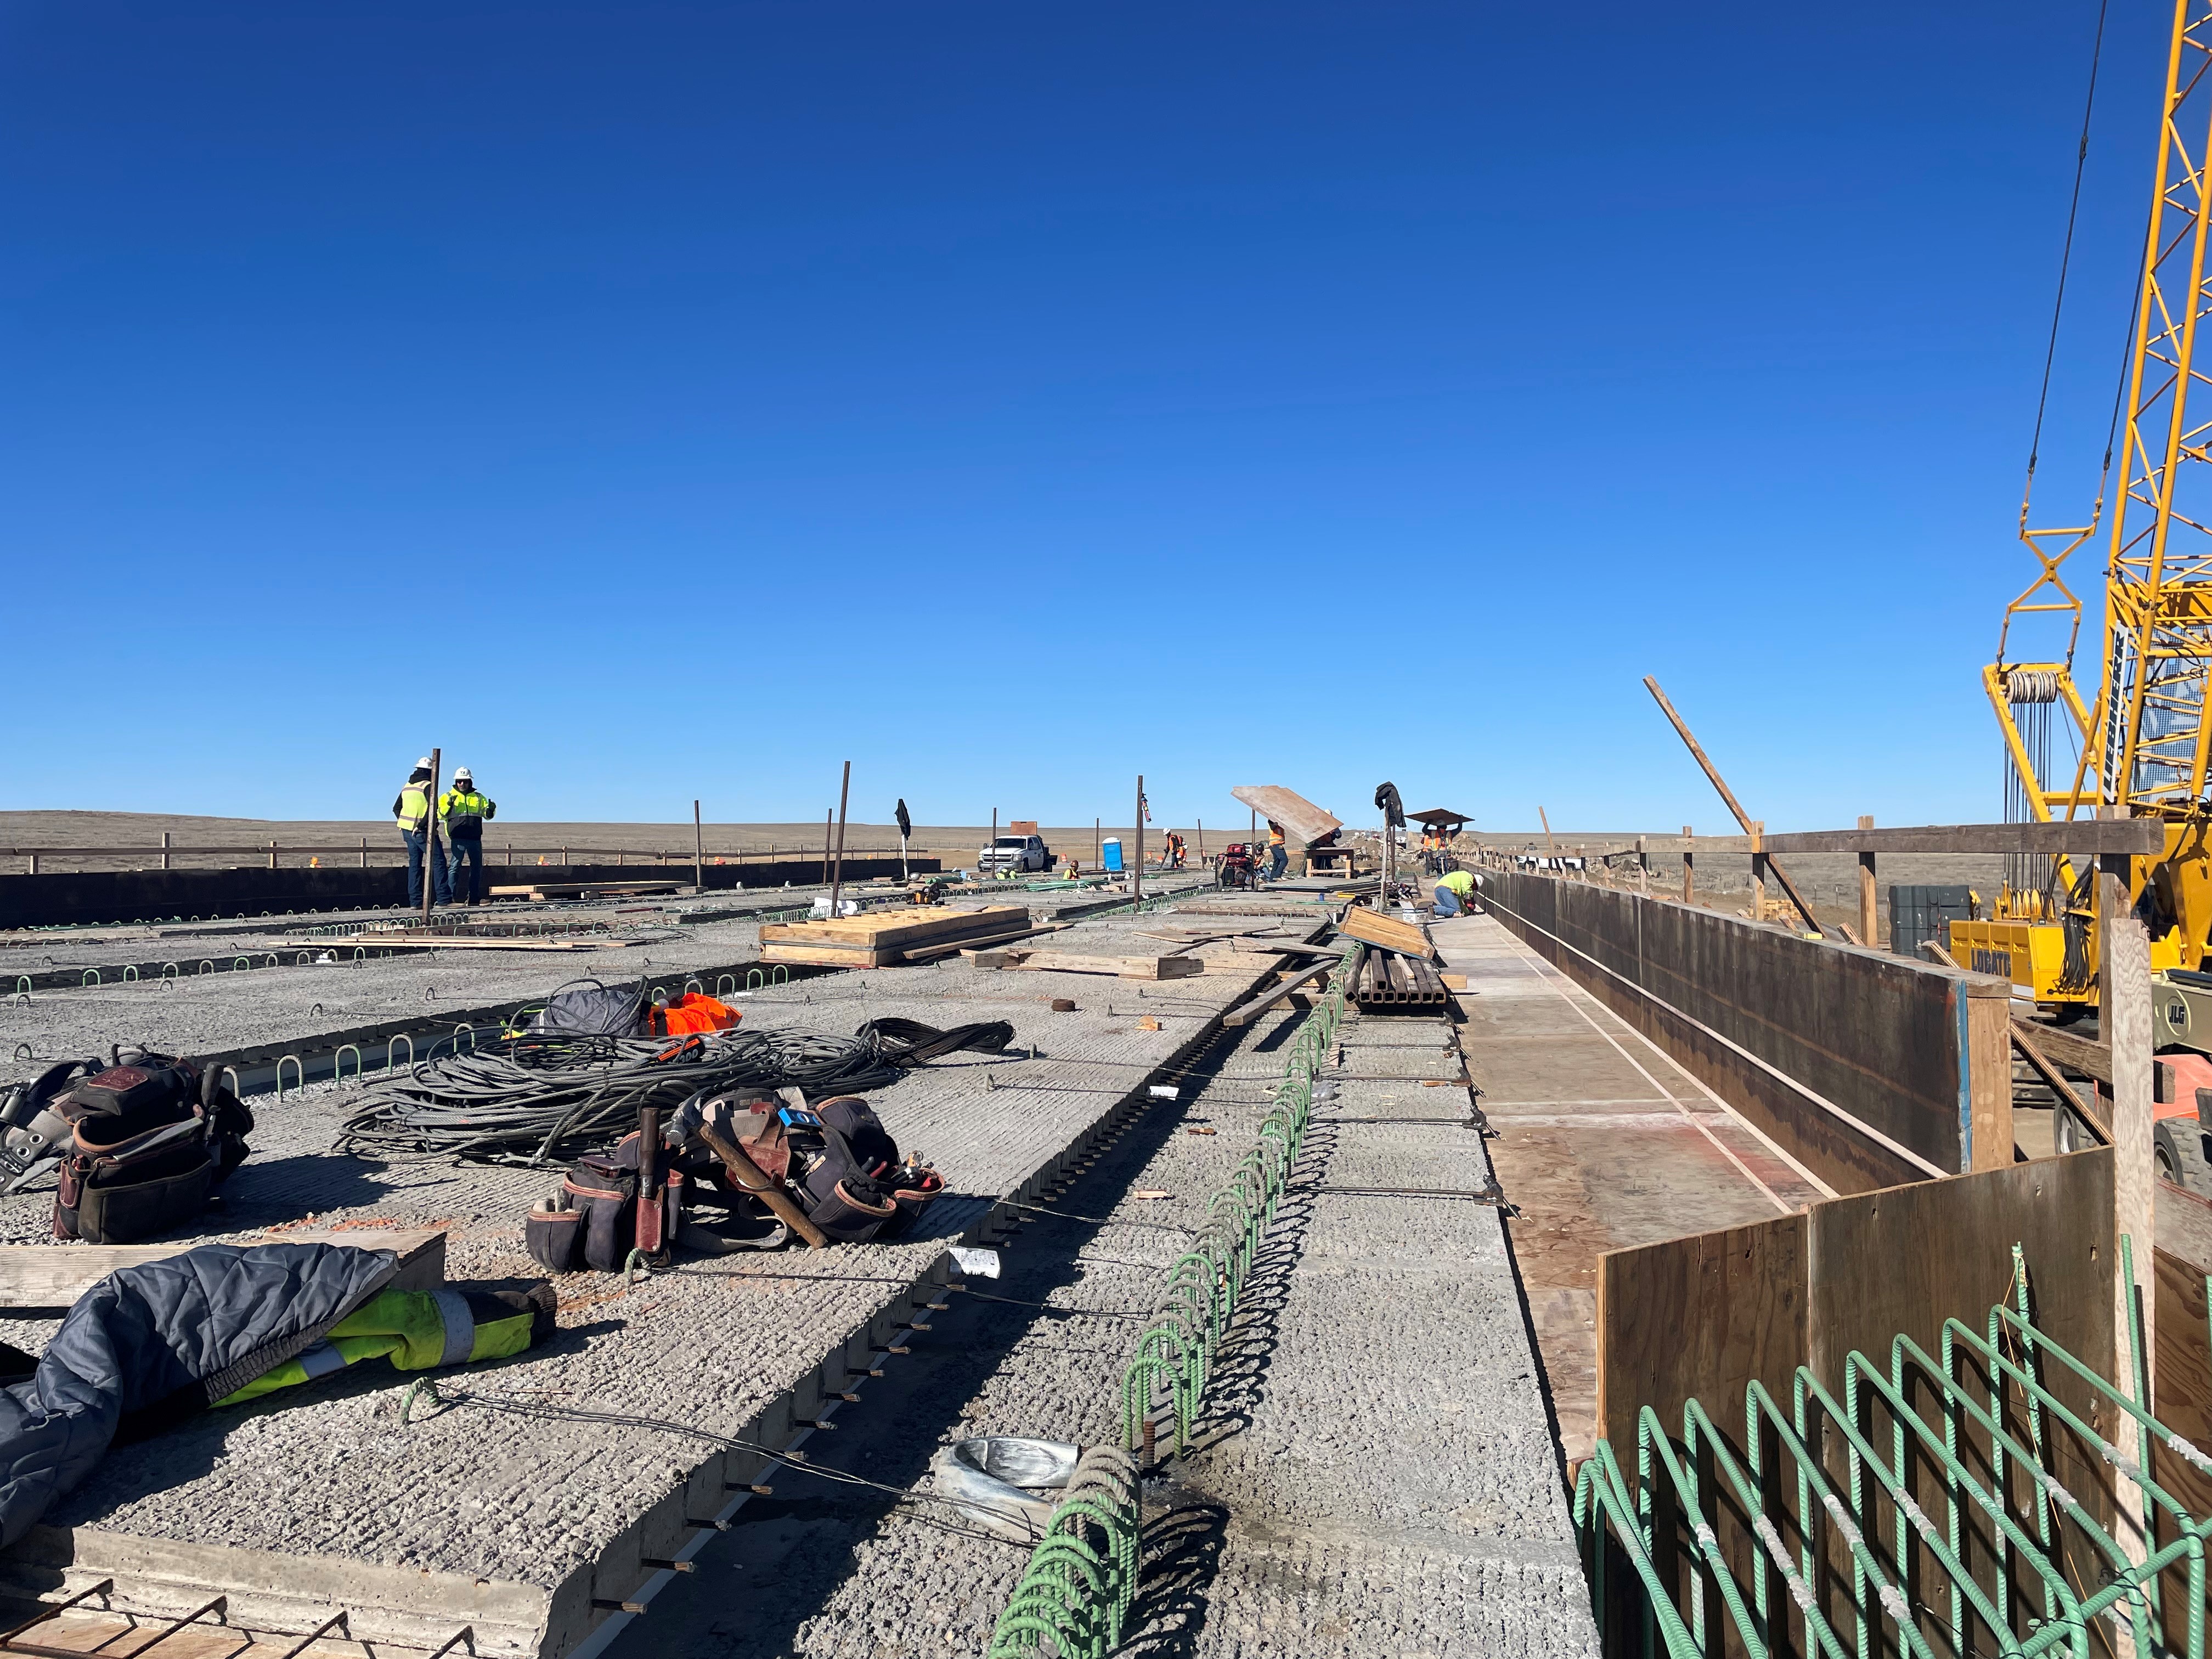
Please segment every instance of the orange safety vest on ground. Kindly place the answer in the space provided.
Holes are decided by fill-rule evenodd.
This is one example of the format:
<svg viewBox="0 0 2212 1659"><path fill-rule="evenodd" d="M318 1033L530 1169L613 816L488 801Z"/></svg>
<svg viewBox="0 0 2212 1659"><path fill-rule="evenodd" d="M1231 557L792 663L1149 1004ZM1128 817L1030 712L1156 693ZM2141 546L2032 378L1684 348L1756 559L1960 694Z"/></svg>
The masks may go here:
<svg viewBox="0 0 2212 1659"><path fill-rule="evenodd" d="M719 1031L734 1027L742 1018L742 1012L732 1009L717 999L697 993L687 993L665 1007L656 1006L651 1014L653 1035L688 1035Z"/></svg>

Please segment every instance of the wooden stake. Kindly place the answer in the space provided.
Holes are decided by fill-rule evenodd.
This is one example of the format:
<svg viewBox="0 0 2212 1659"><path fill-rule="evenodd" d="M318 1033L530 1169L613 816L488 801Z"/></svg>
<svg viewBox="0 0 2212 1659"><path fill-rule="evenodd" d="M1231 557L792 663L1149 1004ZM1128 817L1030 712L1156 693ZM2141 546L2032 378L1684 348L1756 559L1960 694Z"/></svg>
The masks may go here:
<svg viewBox="0 0 2212 1659"><path fill-rule="evenodd" d="M1765 919L1765 887L1768 862L1763 849L1763 821L1754 821L1749 827L1752 855L1751 875L1752 902L1751 908L1753 920L1762 922Z"/></svg>
<svg viewBox="0 0 2212 1659"><path fill-rule="evenodd" d="M1876 925L1877 911L1876 856L1872 852L1859 854L1859 931L1863 943L1871 949L1877 944ZM1863 830L1872 830L1875 821L1871 815L1859 815L1856 826Z"/></svg>
<svg viewBox="0 0 2212 1659"><path fill-rule="evenodd" d="M2115 1159L2115 1235L2108 1249L2116 1285L2115 1360L2123 1394L2133 1394L2129 1363L2138 1340L2134 1322L2140 1317L2142 1364L2148 1377L2155 1352L2153 1295L2156 1176L2154 1155L2152 1019L2148 933L2130 905L2130 855L2101 855L2099 890L2100 1033L2108 1042L2112 1074L2112 1116ZM2142 1562L2148 1551L2142 1492L2130 1480L2115 1481L2120 1510L2129 1522L2118 1540L2133 1561ZM2133 1418L2123 1418L2118 1443L2141 1465L2146 1452ZM2130 1239L2136 1276L2131 1285L2125 1274L2118 1241L2122 1235ZM2100 809L2117 817L2120 809Z"/></svg>
<svg viewBox="0 0 2212 1659"><path fill-rule="evenodd" d="M695 831L695 884L701 891L704 891L703 866L703 837L700 802L695 798L694 809Z"/></svg>
<svg viewBox="0 0 2212 1659"><path fill-rule="evenodd" d="M431 757L431 775L427 798L428 808L423 824L422 884L422 918L426 925L430 921L434 894L434 874L438 849L436 836L436 810L441 762L441 749L434 746Z"/></svg>
<svg viewBox="0 0 2212 1659"><path fill-rule="evenodd" d="M1685 843L1682 856L1682 901L1686 904L1693 902L1693 865L1692 826L1684 825L1682 834Z"/></svg>
<svg viewBox="0 0 2212 1659"><path fill-rule="evenodd" d="M832 919L841 915L842 864L845 842L847 811L849 793L850 763L848 759L844 764L837 817L836 858L832 873L831 914Z"/></svg>

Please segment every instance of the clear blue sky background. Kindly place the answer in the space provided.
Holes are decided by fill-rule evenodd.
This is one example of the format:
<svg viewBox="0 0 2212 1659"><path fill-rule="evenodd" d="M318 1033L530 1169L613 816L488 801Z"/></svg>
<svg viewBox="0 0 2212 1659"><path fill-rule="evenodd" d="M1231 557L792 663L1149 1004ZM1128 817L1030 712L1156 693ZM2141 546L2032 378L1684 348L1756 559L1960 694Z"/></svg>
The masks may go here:
<svg viewBox="0 0 2212 1659"><path fill-rule="evenodd" d="M928 3L125 5L72 0L0 9L0 599L9 622L0 805L375 817L419 750L466 761L516 818L762 819L818 815L853 758L855 817L882 818L900 793L925 823L1121 816L1140 769L1160 818L1237 817L1231 783L1283 781L1359 822L1378 779L1491 826L1722 827L1720 808L1638 684L1657 673L1752 806L1777 828L1996 817L1999 750L1976 676L2029 561L2012 539L2096 11L2093 2L1787 7ZM2047 519L2071 519L2092 495L2148 197L2165 17L2115 6L2040 492Z"/></svg>

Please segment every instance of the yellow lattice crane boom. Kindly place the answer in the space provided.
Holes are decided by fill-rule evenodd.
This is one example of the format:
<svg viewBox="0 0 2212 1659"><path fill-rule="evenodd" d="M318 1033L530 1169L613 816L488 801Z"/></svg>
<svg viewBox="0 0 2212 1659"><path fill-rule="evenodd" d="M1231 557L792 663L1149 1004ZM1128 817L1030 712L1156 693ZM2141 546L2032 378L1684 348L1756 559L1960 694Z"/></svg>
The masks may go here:
<svg viewBox="0 0 2212 1659"><path fill-rule="evenodd" d="M2038 821L2079 816L2103 807L2166 821L2166 854L2139 861L2130 886L2151 932L2154 969L2201 969L2212 946L2212 856L2207 849L2208 671L2212 671L2212 425L2211 378L2193 362L2212 295L2207 293L2208 161L2212 161L2212 0L2176 0L2154 184L2126 374L2118 447L2121 483L2107 525L2103 659L2098 695L2085 704L2072 672L2083 606L2063 574L2066 559L2100 534L2103 493L2087 526L2032 530L2024 499L2020 536L2039 562L2037 579L2006 608L1996 657L1983 678L2006 743L2008 817ZM2094 896L2087 875L2058 860L2011 860L1993 915L1952 927L1953 953L1972 966L2006 975L2065 1015L2095 1001ZM2070 623L2064 657L2054 661L2008 660L2014 622L2037 612L2066 615ZM2050 745L2056 709L2076 750L2067 776L2055 773Z"/></svg>

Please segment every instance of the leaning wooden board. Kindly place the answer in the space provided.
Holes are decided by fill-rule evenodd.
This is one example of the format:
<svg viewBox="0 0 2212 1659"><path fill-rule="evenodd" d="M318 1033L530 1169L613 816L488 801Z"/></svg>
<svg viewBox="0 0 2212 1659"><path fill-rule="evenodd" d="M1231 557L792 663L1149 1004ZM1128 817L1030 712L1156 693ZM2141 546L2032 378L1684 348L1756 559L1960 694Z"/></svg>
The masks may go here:
<svg viewBox="0 0 2212 1659"><path fill-rule="evenodd" d="M1335 926L1339 932L1352 938L1400 953L1433 961L1436 952L1423 928L1355 905Z"/></svg>
<svg viewBox="0 0 2212 1659"><path fill-rule="evenodd" d="M118 1268L181 1255L205 1240L149 1244L100 1246L75 1243L0 1246L0 1310L10 1314L66 1310L87 1291ZM351 1228L342 1231L318 1230L284 1233L250 1241L224 1240L228 1243L325 1243L368 1249L388 1249L398 1253L401 1262L392 1288L418 1290L439 1289L445 1282L447 1235L445 1230Z"/></svg>

